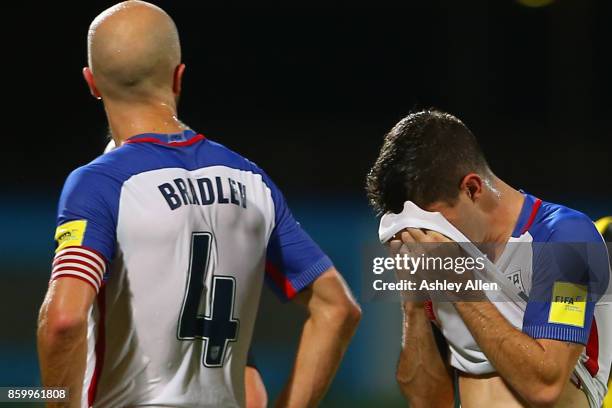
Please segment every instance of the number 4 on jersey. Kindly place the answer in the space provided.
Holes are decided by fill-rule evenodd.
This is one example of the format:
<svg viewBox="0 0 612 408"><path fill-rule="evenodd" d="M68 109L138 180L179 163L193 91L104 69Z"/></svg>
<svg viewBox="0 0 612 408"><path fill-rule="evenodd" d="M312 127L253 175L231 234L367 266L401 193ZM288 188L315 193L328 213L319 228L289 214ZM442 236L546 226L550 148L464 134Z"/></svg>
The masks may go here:
<svg viewBox="0 0 612 408"><path fill-rule="evenodd" d="M236 342L239 328L239 320L233 317L233 312L235 297L235 279L230 276L217 276L213 274L211 288L205 288L212 291L209 312L204 315L199 314L199 310L204 294L212 241L212 235L207 232L197 232L192 234L190 260L187 287L179 320L177 336L179 340L193 340L200 339L204 340L203 364L207 367L222 367L225 361L225 356L229 342Z"/></svg>

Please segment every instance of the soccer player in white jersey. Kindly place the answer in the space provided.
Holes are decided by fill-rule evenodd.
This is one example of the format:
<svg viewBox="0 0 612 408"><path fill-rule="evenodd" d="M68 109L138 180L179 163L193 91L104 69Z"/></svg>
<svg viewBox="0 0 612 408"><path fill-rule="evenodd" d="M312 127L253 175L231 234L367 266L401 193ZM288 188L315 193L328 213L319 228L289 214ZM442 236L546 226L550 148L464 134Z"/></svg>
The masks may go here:
<svg viewBox="0 0 612 408"><path fill-rule="evenodd" d="M245 365L264 275L283 298L305 305L309 313L298 349L293 372L276 405L284 407L308 407L318 405L332 379L361 314L341 276L328 258L295 221L278 188L259 167L234 152L186 128L178 121L176 108L184 66L180 61L180 46L176 27L168 15L157 7L137 0L117 4L99 15L90 26L88 38L89 65L83 72L92 94L103 101L114 142L119 147L69 174L60 198L56 234L57 247L48 291L39 315L38 346L43 385L70 387L71 407L169 406L174 407L244 407L244 379Z"/></svg>
<svg viewBox="0 0 612 408"><path fill-rule="evenodd" d="M255 358L251 350L248 350L244 377L245 379L245 408L263 408L267 406L268 402L268 397L266 388L256 363ZM116 148L115 142L112 139L112 133L108 136L111 140L107 143L104 153L108 153Z"/></svg>
<svg viewBox="0 0 612 408"><path fill-rule="evenodd" d="M526 308L522 315L514 316L509 302L491 302L485 297L478 301L463 301L447 298L447 302L433 301L433 316L427 317L427 302L407 301L403 303L403 341L397 372L397 380L411 407L498 407L600 407L605 394L612 356L612 305L609 298L610 269L606 247L592 221L582 213L560 205L545 202L529 194L514 189L495 176L489 167L475 138L468 128L456 117L439 111L422 111L411 114L399 122L386 136L379 156L368 177L367 188L371 202L381 213L402 211L405 201L411 201L427 211L438 211L472 242L494 244L505 251L494 259L503 274L525 293ZM398 233L390 242L392 252L404 251L407 244L420 245L424 242L450 242L445 236L432 231L409 228ZM434 319L449 345L451 361L443 361L435 345L429 318ZM504 252L521 244L527 251ZM522 159L517 156L510 165L517 165Z"/></svg>

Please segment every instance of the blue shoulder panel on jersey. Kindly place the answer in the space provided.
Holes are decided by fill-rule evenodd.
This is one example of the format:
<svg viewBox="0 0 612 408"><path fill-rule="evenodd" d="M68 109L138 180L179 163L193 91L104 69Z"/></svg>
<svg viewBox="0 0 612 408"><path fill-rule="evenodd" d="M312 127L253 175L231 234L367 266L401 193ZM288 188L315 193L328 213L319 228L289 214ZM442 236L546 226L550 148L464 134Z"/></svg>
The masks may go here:
<svg viewBox="0 0 612 408"><path fill-rule="evenodd" d="M271 190L275 208L275 226L268 244L266 261L267 283L273 283L272 287L282 299L290 299L298 292L309 285L320 275L334 265L320 248L301 227L299 223L295 220L281 192L268 177L264 175L264 179Z"/></svg>
<svg viewBox="0 0 612 408"><path fill-rule="evenodd" d="M191 170L213 166L224 166L261 175L263 181L270 190L275 209L275 226L270 239L267 252L268 280L275 283L274 287L282 298L289 298L312 282L319 275L333 264L294 219L281 192L264 171L252 162L220 144L207 140L199 140L195 132L188 130L179 134L168 135L160 134L146 134L134 136L123 146L99 157L90 163L74 171L68 178L61 196L58 217L58 225L75 220L87 220L87 229L83 245L99 251L110 261L114 255L119 202L121 187L132 176L148 171L173 167ZM154 141L154 143L141 143L145 141Z"/></svg>
<svg viewBox="0 0 612 408"><path fill-rule="evenodd" d="M110 175L97 171L96 166L88 165L79 168L72 172L68 177L63 188L59 201L57 223L58 227L70 221L82 220L86 222L79 244L94 250L103 255L107 262L111 260L115 249L115 236L119 194L121 185L113 181Z"/></svg>
<svg viewBox="0 0 612 408"><path fill-rule="evenodd" d="M563 206L543 202L529 231L533 238L533 263L532 286L523 321L523 331L534 338L544 338L586 344L589 336L595 304L607 289L610 277L609 262L605 244L592 222L586 215ZM532 196L526 195L526 207L534 204L535 200ZM523 213L530 213L524 208L518 223L525 222Z"/></svg>

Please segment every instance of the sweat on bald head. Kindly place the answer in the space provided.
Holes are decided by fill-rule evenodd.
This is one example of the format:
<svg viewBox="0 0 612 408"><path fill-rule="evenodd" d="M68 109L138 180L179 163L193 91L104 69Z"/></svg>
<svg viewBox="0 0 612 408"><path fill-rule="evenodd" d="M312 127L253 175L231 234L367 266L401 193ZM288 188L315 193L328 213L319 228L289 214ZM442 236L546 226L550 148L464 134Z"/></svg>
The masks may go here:
<svg viewBox="0 0 612 408"><path fill-rule="evenodd" d="M158 7L145 2L132 0L120 3L106 10L94 19L89 29L88 38L88 54L89 66L93 74L98 89L103 97L119 100L136 101L172 94L175 68L180 64L181 53L179 37L175 24L168 14Z"/></svg>

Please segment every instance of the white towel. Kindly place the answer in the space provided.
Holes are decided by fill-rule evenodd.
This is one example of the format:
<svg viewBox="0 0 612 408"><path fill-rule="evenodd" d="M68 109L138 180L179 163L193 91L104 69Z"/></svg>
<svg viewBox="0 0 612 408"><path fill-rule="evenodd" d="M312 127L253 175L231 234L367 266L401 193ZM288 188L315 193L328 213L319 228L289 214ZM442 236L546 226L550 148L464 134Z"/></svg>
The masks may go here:
<svg viewBox="0 0 612 408"><path fill-rule="evenodd" d="M386 213L381 219L379 227L379 238L382 243L386 243L397 233L406 228L421 228L431 230L442 234L459 244L468 255L473 258L482 258L485 266L484 271L474 270L479 278L489 282L496 282L501 290L501 294L495 294L495 301L503 301L504 296L509 300L513 302L523 311L526 309L527 295L521 291L500 272L495 264L488 259L469 239L456 228L439 212L429 212L422 209L410 201L406 201L402 212L397 214L393 213Z"/></svg>

